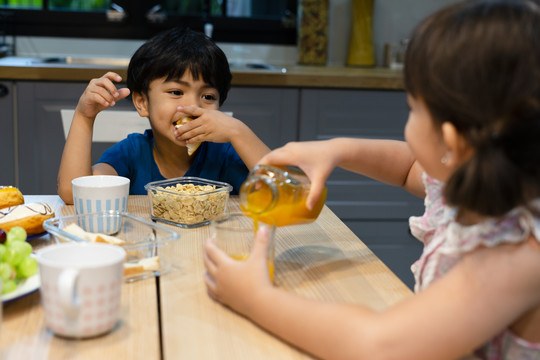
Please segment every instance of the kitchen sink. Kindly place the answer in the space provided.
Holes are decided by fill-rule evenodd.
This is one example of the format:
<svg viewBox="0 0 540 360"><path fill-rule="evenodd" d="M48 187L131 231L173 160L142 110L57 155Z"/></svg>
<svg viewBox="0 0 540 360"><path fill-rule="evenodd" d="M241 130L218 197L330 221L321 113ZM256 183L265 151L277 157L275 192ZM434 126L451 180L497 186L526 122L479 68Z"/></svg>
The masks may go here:
<svg viewBox="0 0 540 360"><path fill-rule="evenodd" d="M119 68L127 68L130 58L102 58L82 57L62 56L40 57L28 57L10 56L8 57L0 58L0 66L35 66L88 67ZM275 66L262 62L251 62L235 63L233 61L230 65L231 71L265 71L287 73L286 67Z"/></svg>
<svg viewBox="0 0 540 360"><path fill-rule="evenodd" d="M127 67L129 63L129 58L83 58L67 56L51 57L25 57L11 56L9 57L0 58L0 66L58 66L58 65L67 67L71 66L78 67L86 66L111 67Z"/></svg>

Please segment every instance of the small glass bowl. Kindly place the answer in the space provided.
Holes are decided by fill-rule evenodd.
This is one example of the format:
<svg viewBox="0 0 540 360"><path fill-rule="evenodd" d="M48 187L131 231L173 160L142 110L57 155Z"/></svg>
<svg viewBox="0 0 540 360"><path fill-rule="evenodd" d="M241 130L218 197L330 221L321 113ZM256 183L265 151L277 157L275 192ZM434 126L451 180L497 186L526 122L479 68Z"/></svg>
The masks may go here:
<svg viewBox="0 0 540 360"><path fill-rule="evenodd" d="M111 210L112 211L56 217L46 220L43 225L45 230L51 234L56 243L75 242L91 242L90 238L96 235L104 237L111 236L124 243L117 245L123 247L127 254L124 268L139 265L152 260L157 260L159 266L148 266L140 267L137 271L125 272L125 281L129 282L167 273L175 266L175 258L178 253L178 241L180 234L172 229L152 222L130 214ZM71 230L75 225L83 231L75 232ZM100 224L105 226L100 228Z"/></svg>
<svg viewBox="0 0 540 360"><path fill-rule="evenodd" d="M215 217L224 213L227 207L227 204L232 187L230 184L196 177L181 177L162 181L149 182L145 187L148 193L151 205L151 216L153 220L159 221L186 228L193 228L208 224Z"/></svg>

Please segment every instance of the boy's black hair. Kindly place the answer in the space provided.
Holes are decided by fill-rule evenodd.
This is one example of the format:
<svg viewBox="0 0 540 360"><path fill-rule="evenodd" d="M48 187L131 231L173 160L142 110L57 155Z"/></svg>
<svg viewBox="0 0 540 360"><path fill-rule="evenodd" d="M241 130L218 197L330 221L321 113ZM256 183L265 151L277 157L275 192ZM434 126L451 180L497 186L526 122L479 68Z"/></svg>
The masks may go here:
<svg viewBox="0 0 540 360"><path fill-rule="evenodd" d="M451 175L445 187L445 200L451 205L490 216L500 216L518 206L525 206L540 196L540 8L537 0L470 0L457 3L439 11L422 22L415 29L407 50L404 73L406 90L409 94L424 101L436 126L440 127L445 122L452 123L474 150L472 157Z"/></svg>
<svg viewBox="0 0 540 360"><path fill-rule="evenodd" d="M226 55L213 41L202 33L186 28L176 27L160 33L147 41L135 52L130 61L127 73L127 85L131 92L139 93L147 95L151 81L161 78L166 78L167 80L180 79L187 69L191 72L195 80L201 79L218 90L220 107L224 102L231 87L232 77Z"/></svg>

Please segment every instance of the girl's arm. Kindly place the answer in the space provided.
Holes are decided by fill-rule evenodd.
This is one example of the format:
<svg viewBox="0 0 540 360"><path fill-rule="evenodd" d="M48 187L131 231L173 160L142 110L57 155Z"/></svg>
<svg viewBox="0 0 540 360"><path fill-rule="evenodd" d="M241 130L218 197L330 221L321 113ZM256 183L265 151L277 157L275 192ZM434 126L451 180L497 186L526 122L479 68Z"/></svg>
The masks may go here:
<svg viewBox="0 0 540 360"><path fill-rule="evenodd" d="M62 155L57 182L57 190L59 195L65 203L69 204L73 203L71 181L77 177L95 174L106 174L117 175L112 167L105 164L101 164L92 171L91 156L91 151L94 121L97 115L100 111L115 105L116 101L129 95L129 90L125 88L117 90L112 81L121 81L121 77L117 74L110 72L100 78L91 80L85 91L82 95L75 110L74 115Z"/></svg>
<svg viewBox="0 0 540 360"><path fill-rule="evenodd" d="M378 312L356 305L329 303L306 299L271 286L265 265L267 234L259 232L252 255L246 262L239 262L229 258L210 241L205 246L206 283L211 296L251 319L256 323L283 339L321 358L348 359L454 359L467 355L514 322L529 310L540 307L540 248L535 239L520 245L503 245L492 248L481 248L469 254L444 277L434 282L428 289L385 311Z"/></svg>
<svg viewBox="0 0 540 360"><path fill-rule="evenodd" d="M407 144L401 141L347 138L336 138L323 141L299 142L289 143L283 147L275 150L264 157L260 162L266 164L282 165L287 164L299 166L308 176L312 183L310 197L307 202L308 207L313 206L321 193L326 180L334 168L338 167L361 174L394 186L399 186L420 197L425 197L424 187L421 177L423 170L416 161Z"/></svg>

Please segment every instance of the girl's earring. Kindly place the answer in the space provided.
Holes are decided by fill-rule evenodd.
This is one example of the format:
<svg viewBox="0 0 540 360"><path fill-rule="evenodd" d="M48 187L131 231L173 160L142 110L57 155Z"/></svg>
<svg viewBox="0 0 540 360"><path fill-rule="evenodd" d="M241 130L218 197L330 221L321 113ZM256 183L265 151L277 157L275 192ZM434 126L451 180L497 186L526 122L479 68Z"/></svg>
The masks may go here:
<svg viewBox="0 0 540 360"><path fill-rule="evenodd" d="M441 163L443 164L447 164L451 157L451 153L449 152L447 152L441 159Z"/></svg>

